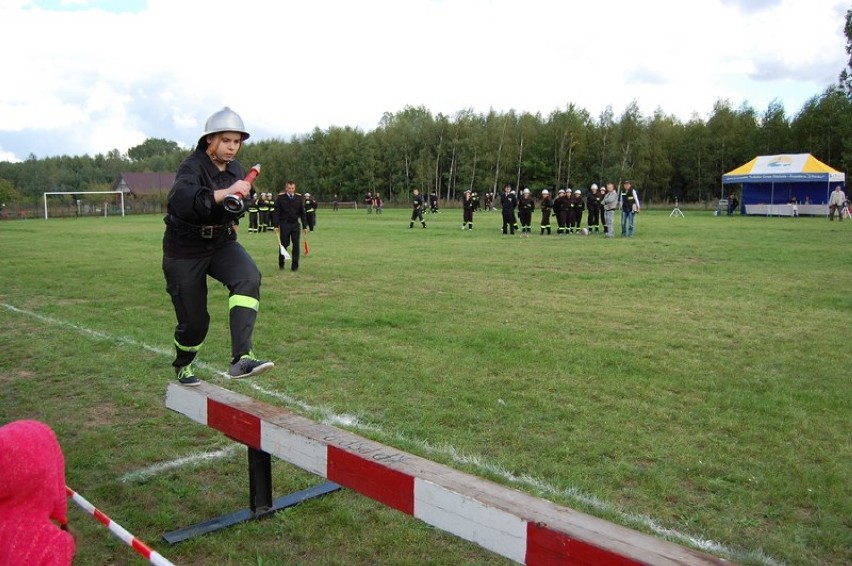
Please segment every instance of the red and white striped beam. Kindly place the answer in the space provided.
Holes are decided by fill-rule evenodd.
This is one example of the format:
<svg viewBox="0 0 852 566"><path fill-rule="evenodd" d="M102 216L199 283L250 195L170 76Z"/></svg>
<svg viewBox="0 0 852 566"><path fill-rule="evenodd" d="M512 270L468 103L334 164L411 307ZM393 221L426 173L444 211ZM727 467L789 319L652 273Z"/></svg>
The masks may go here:
<svg viewBox="0 0 852 566"><path fill-rule="evenodd" d="M727 561L608 522L364 438L344 430L318 423L276 407L208 383L193 387L171 383L167 389L166 407L221 432L230 438L360 493L521 564L621 565L723 565Z"/></svg>
<svg viewBox="0 0 852 566"><path fill-rule="evenodd" d="M152 564L156 566L174 566L174 564L152 549L138 538L93 505L81 495L66 485L66 493L80 508L87 512L107 528L110 532L145 558Z"/></svg>

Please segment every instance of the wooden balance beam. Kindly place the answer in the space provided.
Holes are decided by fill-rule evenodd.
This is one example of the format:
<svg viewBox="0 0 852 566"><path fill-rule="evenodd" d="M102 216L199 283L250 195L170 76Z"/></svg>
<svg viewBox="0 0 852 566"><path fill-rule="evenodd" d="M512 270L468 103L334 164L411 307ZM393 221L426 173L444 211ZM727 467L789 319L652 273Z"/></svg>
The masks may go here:
<svg viewBox="0 0 852 566"><path fill-rule="evenodd" d="M187 387L172 382L168 387L165 406L248 446L255 457L271 455L328 480L357 492L521 564L622 565L723 565L728 561L641 533L384 445L332 426L320 424L277 407L202 381L199 386Z"/></svg>

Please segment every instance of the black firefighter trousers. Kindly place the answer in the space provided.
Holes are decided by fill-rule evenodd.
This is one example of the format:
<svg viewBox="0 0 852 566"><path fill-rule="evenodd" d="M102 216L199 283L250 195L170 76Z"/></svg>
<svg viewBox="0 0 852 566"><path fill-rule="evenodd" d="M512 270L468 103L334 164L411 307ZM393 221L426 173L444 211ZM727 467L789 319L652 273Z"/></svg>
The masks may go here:
<svg viewBox="0 0 852 566"><path fill-rule="evenodd" d="M189 365L194 359L205 339L209 328L210 318L207 308L207 276L214 278L229 289L229 318L232 361L252 350L252 336L259 304L261 274L254 261L245 249L235 241L229 241L205 257L185 259L181 258L163 257L163 269L167 284L167 290L172 299L177 319L174 335L176 354L173 366L178 367Z"/></svg>

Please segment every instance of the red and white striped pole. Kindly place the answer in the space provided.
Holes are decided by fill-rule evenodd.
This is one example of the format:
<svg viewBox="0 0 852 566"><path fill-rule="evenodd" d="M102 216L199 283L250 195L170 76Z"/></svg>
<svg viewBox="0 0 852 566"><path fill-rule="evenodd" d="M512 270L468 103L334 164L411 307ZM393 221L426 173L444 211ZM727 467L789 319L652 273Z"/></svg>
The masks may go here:
<svg viewBox="0 0 852 566"><path fill-rule="evenodd" d="M144 557L152 564L159 566L174 566L174 564L152 549L118 524L113 521L105 514L95 507L88 501L72 489L66 485L66 492L76 504L91 515L108 528L111 533L131 547L138 553Z"/></svg>

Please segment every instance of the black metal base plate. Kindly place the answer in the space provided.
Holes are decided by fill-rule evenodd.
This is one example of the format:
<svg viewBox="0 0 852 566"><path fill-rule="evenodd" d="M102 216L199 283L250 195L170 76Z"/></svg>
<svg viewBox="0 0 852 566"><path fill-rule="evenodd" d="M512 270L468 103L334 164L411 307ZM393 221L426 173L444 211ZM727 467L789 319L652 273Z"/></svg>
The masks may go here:
<svg viewBox="0 0 852 566"><path fill-rule="evenodd" d="M282 509L294 506L307 500L325 495L341 489L341 485L331 482L325 483L275 499L270 509L255 513L249 508L164 534L163 539L168 543L173 545L193 537L213 532L244 522L262 518Z"/></svg>

